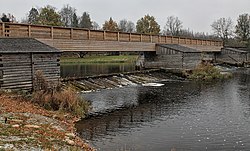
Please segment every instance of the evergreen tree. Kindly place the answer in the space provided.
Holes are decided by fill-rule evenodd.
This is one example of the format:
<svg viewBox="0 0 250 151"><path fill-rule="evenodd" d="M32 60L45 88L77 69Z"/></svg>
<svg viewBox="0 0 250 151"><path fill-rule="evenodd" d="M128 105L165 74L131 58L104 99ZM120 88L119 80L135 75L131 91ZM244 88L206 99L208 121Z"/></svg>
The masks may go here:
<svg viewBox="0 0 250 151"><path fill-rule="evenodd" d="M3 13L1 18L2 22L10 22L10 20L7 16L7 15Z"/></svg>
<svg viewBox="0 0 250 151"><path fill-rule="evenodd" d="M249 40L250 36L250 16L247 14L242 14L242 16L241 14L237 20L236 31L235 30L236 35L240 38L241 41L245 41Z"/></svg>
<svg viewBox="0 0 250 151"><path fill-rule="evenodd" d="M72 27L78 27L79 26L78 23L79 25L78 21L79 23L78 18L76 14L76 13L73 14Z"/></svg>
<svg viewBox="0 0 250 151"><path fill-rule="evenodd" d="M37 9L36 8L32 8L29 12L28 19L28 23L31 24L37 24L38 23L39 13Z"/></svg>
<svg viewBox="0 0 250 151"><path fill-rule="evenodd" d="M92 29L93 26L92 23L90 16L87 12L84 12L80 19L80 22L79 27L84 28Z"/></svg>

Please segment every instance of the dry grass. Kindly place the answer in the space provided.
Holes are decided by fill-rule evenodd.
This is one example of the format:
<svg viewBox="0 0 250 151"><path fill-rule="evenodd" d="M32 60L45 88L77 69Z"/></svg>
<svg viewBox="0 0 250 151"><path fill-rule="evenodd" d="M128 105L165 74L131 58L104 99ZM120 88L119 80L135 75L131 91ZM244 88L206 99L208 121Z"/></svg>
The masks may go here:
<svg viewBox="0 0 250 151"><path fill-rule="evenodd" d="M76 116L83 117L88 112L90 104L80 96L77 92L70 88L62 89L62 87L58 84L49 83L45 77L44 77L42 72L38 71L36 74L34 91L32 97L32 101L47 109L55 111L59 111L68 112Z"/></svg>
<svg viewBox="0 0 250 151"><path fill-rule="evenodd" d="M190 72L192 73L186 73L187 77L191 79L204 80L222 79L228 78L232 75L225 74L221 74L219 69L215 68L212 64L204 62L202 62L202 63L198 65L195 69Z"/></svg>

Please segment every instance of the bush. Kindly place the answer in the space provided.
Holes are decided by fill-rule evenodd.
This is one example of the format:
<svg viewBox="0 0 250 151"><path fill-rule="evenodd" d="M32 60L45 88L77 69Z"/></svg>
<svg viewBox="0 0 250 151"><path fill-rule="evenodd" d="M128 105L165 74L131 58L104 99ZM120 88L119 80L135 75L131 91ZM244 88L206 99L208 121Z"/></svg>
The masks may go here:
<svg viewBox="0 0 250 151"><path fill-rule="evenodd" d="M32 95L32 100L33 102L38 104L46 109L50 110L68 112L74 115L82 117L87 113L89 109L90 103L82 98L77 92L73 91L73 89L69 88L62 89L62 87L58 83L55 87L54 83L53 86L50 86L48 81L46 79L41 72L37 72L35 80L36 86Z"/></svg>
<svg viewBox="0 0 250 151"><path fill-rule="evenodd" d="M204 63L204 62L200 64L199 64L195 69L190 72L192 73L188 73L187 76L188 78L202 80L206 80L219 79L223 79L229 77L229 75L221 74L219 69L215 68L212 64L208 63Z"/></svg>

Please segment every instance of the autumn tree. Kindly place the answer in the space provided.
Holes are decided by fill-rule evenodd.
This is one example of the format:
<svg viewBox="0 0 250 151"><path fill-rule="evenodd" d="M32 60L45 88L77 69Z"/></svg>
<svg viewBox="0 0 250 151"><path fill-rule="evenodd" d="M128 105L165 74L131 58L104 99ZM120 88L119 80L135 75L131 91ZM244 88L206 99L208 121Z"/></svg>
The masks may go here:
<svg viewBox="0 0 250 151"><path fill-rule="evenodd" d="M103 25L103 30L114 31L118 31L118 26L116 22L112 19L112 17L110 17L110 18L107 22L106 20L105 23Z"/></svg>
<svg viewBox="0 0 250 151"><path fill-rule="evenodd" d="M92 23L90 16L87 12L84 12L80 19L80 22L79 27L84 28L92 29L93 26Z"/></svg>
<svg viewBox="0 0 250 151"><path fill-rule="evenodd" d="M236 30L235 32L238 37L238 39L239 37L241 41L245 41L249 40L250 36L250 16L247 14L243 14L239 16L237 20Z"/></svg>
<svg viewBox="0 0 250 151"><path fill-rule="evenodd" d="M37 24L38 22L39 17L39 13L37 9L35 8L31 8L30 12L29 10L28 19L28 23L31 24Z"/></svg>
<svg viewBox="0 0 250 151"><path fill-rule="evenodd" d="M70 6L68 5L70 4L68 4L64 6L61 10L59 14L60 14L61 18L61 20L62 22L65 27L71 27L73 23L73 19L75 12L76 14L76 9Z"/></svg>
<svg viewBox="0 0 250 151"><path fill-rule="evenodd" d="M61 18L59 14L57 13L55 8L49 5L48 5L44 7L43 7L40 12L38 19L38 23L44 25L58 26L62 26Z"/></svg>
<svg viewBox="0 0 250 151"><path fill-rule="evenodd" d="M154 16L146 15L145 16L137 21L136 30L138 33L153 34L159 34L160 30L160 26L156 21Z"/></svg>
<svg viewBox="0 0 250 151"><path fill-rule="evenodd" d="M135 31L135 24L131 21L129 21L125 19L124 19L120 21L118 26L119 30L119 31L126 32L130 32L130 33Z"/></svg>
<svg viewBox="0 0 250 151"><path fill-rule="evenodd" d="M233 32L233 23L231 19L231 18L221 18L213 22L212 26L211 24L212 30L213 30L215 35L219 37L223 42L223 44L224 46L227 42L230 36L232 36Z"/></svg>
<svg viewBox="0 0 250 151"><path fill-rule="evenodd" d="M175 36L179 36L182 29L182 23L179 19L179 18L174 16L170 16L167 18L167 22L164 28L165 28L164 31L165 34L168 35Z"/></svg>

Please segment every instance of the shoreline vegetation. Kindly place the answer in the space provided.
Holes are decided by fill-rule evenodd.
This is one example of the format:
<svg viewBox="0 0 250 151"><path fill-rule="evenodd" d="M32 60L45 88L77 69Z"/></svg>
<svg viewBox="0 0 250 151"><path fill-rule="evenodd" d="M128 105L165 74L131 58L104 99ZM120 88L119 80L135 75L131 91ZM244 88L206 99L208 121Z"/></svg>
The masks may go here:
<svg viewBox="0 0 250 151"><path fill-rule="evenodd" d="M49 110L42 107L28 99L27 98L27 94L21 94L13 92L6 92L2 91L0 95L0 150L38 150L68 150L81 151L79 150L93 151L94 149L89 146L84 140L77 136L75 128L75 124L80 118L68 112L58 111Z"/></svg>
<svg viewBox="0 0 250 151"><path fill-rule="evenodd" d="M86 142L77 135L74 123L83 118L90 108L90 104L85 100L76 92L69 88L66 88L57 83L57 85L48 83L47 79L43 75L41 71L35 73L34 90L32 93L28 92L25 93L20 91L0 91L0 151L3 150L72 150L76 151L80 150L93 151L94 149L89 146Z"/></svg>
<svg viewBox="0 0 250 151"><path fill-rule="evenodd" d="M131 63L135 62L138 56L139 55L122 55L112 56L104 55L96 56L98 55L93 55L91 56L84 56L83 58L71 57L61 57L60 63L64 64L79 63Z"/></svg>
<svg viewBox="0 0 250 151"><path fill-rule="evenodd" d="M232 77L232 74L228 72L224 73L222 73L220 69L216 68L213 64L206 62L201 62L195 69L188 71L183 71L183 76L187 78L192 80L209 81L219 79L217 80L223 79L227 79Z"/></svg>

